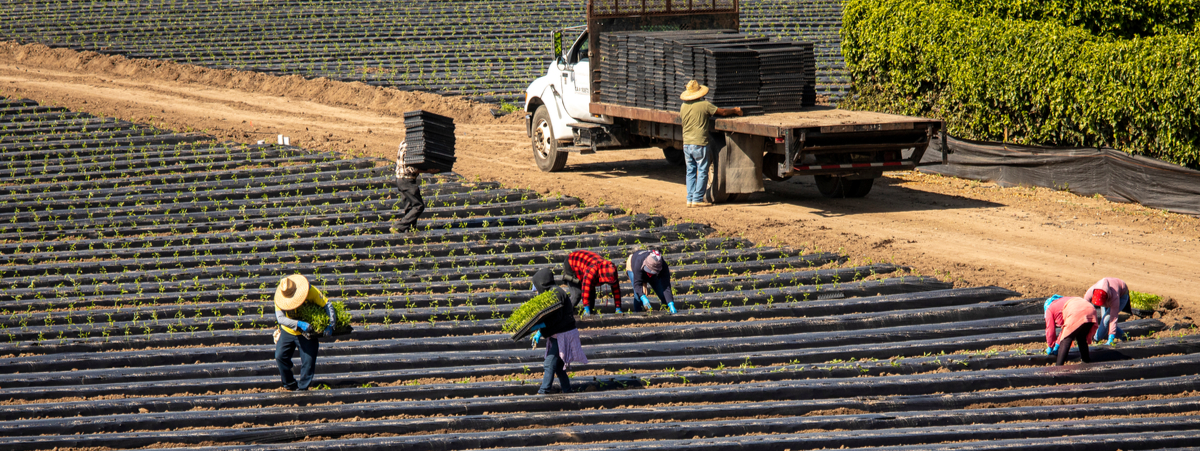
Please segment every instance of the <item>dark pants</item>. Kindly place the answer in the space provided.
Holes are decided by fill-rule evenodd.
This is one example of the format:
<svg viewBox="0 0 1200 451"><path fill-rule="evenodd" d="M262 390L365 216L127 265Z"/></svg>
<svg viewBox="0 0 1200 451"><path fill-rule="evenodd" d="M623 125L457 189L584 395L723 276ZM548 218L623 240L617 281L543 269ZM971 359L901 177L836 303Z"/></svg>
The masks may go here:
<svg viewBox="0 0 1200 451"><path fill-rule="evenodd" d="M661 275L657 277L649 277L646 284L650 287L662 304L664 304L668 301L664 294L670 291L670 279ZM640 300L641 293L638 293L636 287L633 287L634 301L631 311L637 312L642 311L642 307ZM633 274L630 270L626 272L632 285Z"/></svg>
<svg viewBox="0 0 1200 451"><path fill-rule="evenodd" d="M280 372L282 385L289 390L307 390L314 378L319 345L316 339L310 339L290 334L285 331L280 333L280 337L276 349L275 358ZM292 356L297 347L300 351L301 361L300 379L298 384L293 375L293 367Z"/></svg>
<svg viewBox="0 0 1200 451"><path fill-rule="evenodd" d="M1087 342L1089 333L1094 323L1084 323L1069 336L1063 337L1059 343L1059 349L1057 355L1056 365L1060 366L1064 364L1069 350L1071 346L1071 341L1074 340L1079 348L1081 359L1084 363L1090 362L1090 356Z"/></svg>
<svg viewBox="0 0 1200 451"><path fill-rule="evenodd" d="M403 232L409 231L415 224L426 207L422 197L418 181L414 179L396 178L396 184L402 203L403 211L399 220L395 223L395 227L398 231Z"/></svg>
<svg viewBox="0 0 1200 451"><path fill-rule="evenodd" d="M571 389L569 377L564 368L564 363L559 355L558 343L556 338L548 338L547 354L544 363L544 375L542 384L538 392L540 394L544 394L548 392L552 385L554 377L557 375L563 393L570 393Z"/></svg>

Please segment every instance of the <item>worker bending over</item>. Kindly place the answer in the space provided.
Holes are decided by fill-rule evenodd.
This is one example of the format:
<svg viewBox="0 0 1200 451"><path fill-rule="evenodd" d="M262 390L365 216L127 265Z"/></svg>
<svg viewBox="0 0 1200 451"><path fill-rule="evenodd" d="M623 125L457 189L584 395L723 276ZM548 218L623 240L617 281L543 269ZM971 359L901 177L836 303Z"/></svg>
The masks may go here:
<svg viewBox="0 0 1200 451"><path fill-rule="evenodd" d="M399 193L403 210L399 220L394 223L391 232L396 233L410 232L426 207L421 194L420 186L417 180L420 173L439 173L438 169L421 169L404 163L407 149L406 143L401 143L398 150L396 166L396 187Z"/></svg>
<svg viewBox="0 0 1200 451"><path fill-rule="evenodd" d="M652 310L649 302L647 286L654 291L660 302L667 306L672 314L676 313L672 291L669 266L658 250L639 250L631 254L626 260L626 270L633 289L633 295L648 312ZM635 302L631 310L638 311L639 302Z"/></svg>
<svg viewBox="0 0 1200 451"><path fill-rule="evenodd" d="M1103 278L1086 291L1083 298L1100 309L1100 325L1095 332L1093 340L1099 342L1107 334L1108 339L1107 344L1112 345L1116 337L1124 338L1125 334L1118 326L1118 315L1123 310L1129 311L1130 305L1129 291L1126 285L1120 278Z"/></svg>
<svg viewBox="0 0 1200 451"><path fill-rule="evenodd" d="M1062 297L1057 294L1047 299L1044 304L1046 328L1046 337L1048 345L1046 352L1048 356L1057 354L1056 365L1063 365L1073 340L1078 344L1082 362L1086 363L1090 362L1088 346L1097 327L1098 323L1093 306L1082 298L1076 297ZM1061 335L1056 331L1061 327Z"/></svg>
<svg viewBox="0 0 1200 451"><path fill-rule="evenodd" d="M552 272L544 267L533 276L533 285L538 293L553 292L563 307L554 311L533 328L532 343L535 350L541 337L547 338L543 381L537 394L547 394L552 387L554 376L558 377L562 393L568 393L572 391L567 369L574 363L586 364L588 361L582 349L579 335L574 317L574 307L567 293L554 284Z"/></svg>
<svg viewBox="0 0 1200 451"><path fill-rule="evenodd" d="M293 275L282 279L274 295L275 313L279 327L275 332L276 349L275 357L280 373L283 386L288 390L307 390L315 375L316 363L319 347L318 336L332 336L335 317L332 305L320 290L311 286L303 275ZM319 307L324 307L329 316L329 326L323 331L314 330L309 323L299 320L298 309L306 302L314 304ZM300 351L301 359L301 370L299 383L294 379L292 356L297 347Z"/></svg>
<svg viewBox="0 0 1200 451"><path fill-rule="evenodd" d="M684 102L681 107L680 114L681 118L686 172L687 206L690 207L711 205L704 200L708 182L708 174L711 151L710 135L712 131L712 116L739 116L743 114L740 107L731 109L719 108L702 98L709 93L709 87L700 85L696 80L689 81L680 97Z"/></svg>
<svg viewBox="0 0 1200 451"><path fill-rule="evenodd" d="M570 291L570 299L573 305L583 304L584 315L590 315L596 298L596 290L598 286L604 284L609 286L613 295L616 309L616 313L621 313L621 296L616 267L612 262L591 251L583 250L578 250L570 253L564 263L562 277L567 284Z"/></svg>

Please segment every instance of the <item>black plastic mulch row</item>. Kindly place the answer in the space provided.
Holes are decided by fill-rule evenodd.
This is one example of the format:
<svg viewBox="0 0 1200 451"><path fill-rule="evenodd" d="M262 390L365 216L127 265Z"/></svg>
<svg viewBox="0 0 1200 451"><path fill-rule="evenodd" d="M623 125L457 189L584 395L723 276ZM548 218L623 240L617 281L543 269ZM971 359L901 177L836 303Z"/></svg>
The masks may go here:
<svg viewBox="0 0 1200 451"><path fill-rule="evenodd" d="M304 253L319 250L330 252L319 254L321 260L337 260L341 250L370 260L373 255L390 255L397 252L426 257L444 255L454 250L456 254L468 255L499 251L507 253L507 240L529 241L527 245L555 239L570 241L577 235L662 227L665 218L642 215L623 215L596 220L517 225L519 219L492 218L488 227L482 227L484 218L472 219L473 227L456 228L452 222L443 222L443 228L435 229L429 221L421 225L430 228L417 235L392 233L387 228L392 224L356 225L321 228L315 231L271 230L246 233L223 233L160 236L131 239L115 246L113 240L81 240L59 243L44 249L41 243L22 243L8 246L13 252L0 258L0 262L18 264L0 269L5 278L23 274L38 275L61 274L63 269L79 266L73 276L85 273L80 269L93 266L105 267L109 272L129 267L148 271L161 265L187 267L235 262L240 266L243 261L255 262L308 259ZM440 252L428 243L446 243L448 249ZM71 261L104 257L109 260L81 262ZM24 285L32 280L13 282Z"/></svg>
<svg viewBox="0 0 1200 451"><path fill-rule="evenodd" d="M927 291L860 298L742 306L713 309L683 308L675 315L597 315L576 320L586 322L586 327L607 327L699 321L742 321L766 317L815 317L845 315L855 311L870 318L891 316L893 310L929 311L928 315L913 317L898 313L894 315L911 321L938 322L987 318L987 314L995 313L988 304L995 303L1004 315L1012 309L1025 309L1026 300L1003 301L1018 294L995 286ZM113 338L99 337L0 343L0 351L21 354L39 354L117 350L194 345L241 344L267 345L272 344L260 330L220 330L200 334L142 335ZM499 321L482 320L477 323L446 322L399 325L377 324L368 329L358 327L349 338L364 340L435 337L485 334L496 330ZM373 306L387 314L391 304L400 315L409 311L405 306L407 301L429 305L432 299L407 299L403 297L369 297L355 299L350 306L361 309ZM223 314L235 314L238 307L252 315L258 307L263 307L262 318L266 318L268 304L257 303L229 303L229 309L218 310ZM851 316L833 324L813 325L814 330L837 330L841 327L852 328L859 318ZM95 312L98 317L120 311L113 309L102 309ZM442 297L436 301L464 303L463 299ZM198 305L208 311L226 303ZM122 320L132 318L113 315ZM159 317L171 317L175 314L166 314Z"/></svg>
<svg viewBox="0 0 1200 451"><path fill-rule="evenodd" d="M188 222L175 222L176 217L168 215L154 215L156 219L142 222L128 218L118 218L97 224L93 222L85 227L59 229L48 223L32 228L10 232L8 227L0 222L0 238L20 241L74 237L86 237L90 239L119 238L131 235L154 234L171 234L194 235L209 233L223 233L231 230L272 229L271 233L283 233L283 229L368 224L381 232L392 226L388 222L395 218L394 203L391 199L357 203L357 208L350 209L311 207L304 209L281 208L255 211L256 216L239 216L187 218ZM453 228L453 224L466 223L481 216L483 221L489 216L519 216L581 205L577 198L560 197L556 198L541 198L512 202L477 203L472 205L430 206L422 216L428 218L417 222L424 227ZM422 241L421 235L416 235L409 241Z"/></svg>
<svg viewBox="0 0 1200 451"><path fill-rule="evenodd" d="M1030 436L1047 436L1047 429L1069 429L1085 417L1099 415L1155 415L1159 418L1133 418L1120 420L1128 427L1114 428L1115 432L1176 430L1182 421L1200 421L1197 416L1164 416L1200 411L1200 398L1182 399L1058 406L1020 407L817 416L715 421L696 415L672 422L663 419L681 416L670 410L650 412L646 409L618 409L571 416L576 422L583 417L590 426L544 427L560 422L551 414L478 416L412 420L359 421L298 426L85 435L63 435L0 439L0 446L16 450L32 450L52 446L97 447L140 447L160 443L247 443L260 444L298 441L310 436L339 437L354 434L397 434L398 428L411 436L324 442L322 448L391 449L396 446L408 450L443 450L548 445L557 443L617 441L637 446L632 440L683 440L701 437L741 436L764 434L790 434L817 430L876 431L888 438L894 433L946 428L948 433L1000 429L1002 437L1019 433L1008 428L979 426L1003 423L1039 421L1042 429ZM778 412L754 413L763 409L739 409L727 407L704 412L730 418L760 415L780 416ZM826 433L803 434L806 448L834 447L821 442L843 439L842 434ZM875 437L846 440L841 446L880 444ZM495 431L429 434L439 430L490 430ZM915 440L905 437L908 443L925 443L924 437ZM222 447L226 449L249 449L244 447ZM1023 423L1012 429L1025 429Z"/></svg>
<svg viewBox="0 0 1200 451"><path fill-rule="evenodd" d="M836 399L842 403L859 404L862 397L941 394L966 393L984 390L1139 379L1152 375L1156 378L1196 375L1200 370L1200 356L1193 354L1053 368L1043 367L911 375L776 381L730 385L669 387L573 394L569 396L527 398L510 396L514 394L533 394L538 387L512 383L476 383L320 390L294 393L278 392L232 395L210 395L162 398L137 398L0 406L0 435L12 435L6 430L19 426L14 420L33 417L60 417L64 420L30 420L83 424L78 416L91 417L87 424L119 424L127 429L109 430L115 432L133 429L160 429L183 427L201 417L209 427L227 427L245 422L263 424L320 419L375 418L400 414L419 415L472 414L537 411L568 411L677 403L709 403L775 401L783 399ZM380 400L398 398L431 400L426 402ZM188 411L211 408L223 409L220 413ZM307 405L304 409L271 406L290 406Z"/></svg>
<svg viewBox="0 0 1200 451"><path fill-rule="evenodd" d="M942 308L910 314L901 310L889 315L889 321L863 321L845 317L807 318L790 318L771 320L745 321L734 324L718 323L665 326L642 324L634 328L589 330L586 318L580 320L582 344L592 346L626 343L645 344L689 340L697 346L712 345L711 340L718 338L739 338L748 342L753 337L775 336L790 340L790 347L802 348L940 338L977 334L980 330L995 333L1036 330L1040 324L1040 315L1028 315L1036 310L1035 302L973 306L993 315L987 318L934 323L927 319L943 312L952 317L965 316L959 309ZM196 362L204 363L252 361L262 358L262 348L245 346L217 346L199 349L163 349L96 353L35 355L0 359L0 374L43 372L114 367L133 367L151 365L172 365ZM474 335L468 336L427 338L419 341L407 339L386 339L343 341L325 345L324 356L478 351L493 350L526 350L527 342L515 342L504 335ZM498 333L500 321L488 321ZM639 355L655 355L654 350ZM906 320L916 318L915 325ZM879 313L867 317L880 317Z"/></svg>
<svg viewBox="0 0 1200 451"><path fill-rule="evenodd" d="M656 343L654 347L624 343L607 345L600 349L588 349L589 363L573 366L575 370L603 369L608 371L651 370L668 368L737 366L748 362L755 365L817 363L847 358L886 360L895 357L984 349L990 346L1036 342L1039 338L1036 332L1016 332L970 335L971 331L959 329L957 337L877 342L881 335L859 331L767 336L739 342L722 338ZM261 362L201 363L118 369L105 369L0 375L0 382L5 387L24 387L129 382L263 376L278 374L277 366L265 358L270 356L270 349L263 349ZM407 369L416 367L427 368L511 364L514 368L536 364L544 359L544 350L489 350L483 351L427 352L396 354L333 356L320 359L326 372L360 372ZM511 387L502 383L481 383L462 389L460 396L485 395L488 389L507 391ZM1151 330L1161 330L1161 323L1153 319L1127 324L1134 333L1145 333ZM828 343L847 343L840 345L821 346L820 338L841 338ZM1184 342L1188 352L1195 352L1196 343ZM894 329L897 333L906 331L899 327Z"/></svg>
<svg viewBox="0 0 1200 451"><path fill-rule="evenodd" d="M195 318L181 314L174 317L154 319L143 315L140 321L119 321L107 322L107 317L89 316L89 323L54 325L52 321L47 326L29 325L26 320L19 330L15 327L2 331L11 341L56 340L73 337L86 338L93 335L119 340L136 334L169 333L186 333L192 336L218 330L270 327L271 319L268 314L258 319L243 320L237 317L223 317L211 319ZM694 294L683 294L676 297L676 307L685 309L708 308L715 303L719 310L737 305L799 302L807 298L838 298L879 294L893 294L949 288L950 284L934 280L910 277L845 283L840 285L800 286ZM404 312L379 311L367 313L368 306L358 305L359 310L350 312L354 323L384 324L391 323L449 321L475 326L477 322L506 315L517 307L518 303L533 297L532 291L523 291L470 293L451 298L446 295L410 295L394 298L396 304L407 303L411 296L414 304L435 305L427 308L413 308ZM269 301L270 290L259 290L234 299L241 302L248 298L259 297L262 304ZM457 302L459 306L451 308L438 307L439 302ZM608 306L599 300L595 306L598 312ZM175 299L181 299L185 296L209 296L180 293ZM220 293L211 296L219 299ZM338 295L345 294L327 290Z"/></svg>

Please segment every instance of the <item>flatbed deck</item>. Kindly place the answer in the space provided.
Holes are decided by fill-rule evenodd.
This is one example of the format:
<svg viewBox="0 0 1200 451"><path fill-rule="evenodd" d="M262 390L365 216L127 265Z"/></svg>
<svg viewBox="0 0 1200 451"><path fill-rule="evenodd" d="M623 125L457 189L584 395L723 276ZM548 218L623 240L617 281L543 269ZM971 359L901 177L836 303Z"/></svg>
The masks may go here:
<svg viewBox="0 0 1200 451"><path fill-rule="evenodd" d="M790 130L805 129L822 133L866 132L894 130L908 130L930 125L940 124L940 121L925 118L864 111L843 110L831 107L808 107L798 111L715 119L715 130L742 133L760 136L781 138L786 136ZM591 114L600 114L616 117L662 123L681 124L678 112L598 103L591 103L590 108Z"/></svg>

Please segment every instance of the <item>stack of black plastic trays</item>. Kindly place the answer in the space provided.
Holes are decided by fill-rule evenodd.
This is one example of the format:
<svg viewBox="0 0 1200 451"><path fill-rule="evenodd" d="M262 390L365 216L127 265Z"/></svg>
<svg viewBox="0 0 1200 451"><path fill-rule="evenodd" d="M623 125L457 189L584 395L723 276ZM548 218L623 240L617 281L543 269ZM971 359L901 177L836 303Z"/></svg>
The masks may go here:
<svg viewBox="0 0 1200 451"><path fill-rule="evenodd" d="M598 82L600 87L599 98L601 103L617 104L624 95L623 87L625 83L625 74L624 67L619 60L619 48L620 35L613 33L604 33L599 36L600 54L599 66L601 70L601 78Z"/></svg>
<svg viewBox="0 0 1200 451"><path fill-rule="evenodd" d="M768 44L762 44L751 46L758 53L760 86L758 96L760 105L766 113L789 111L793 111L804 106L804 93L807 88L813 85L812 80L807 77L805 71L808 62L813 59L811 44L806 46L794 41L779 41Z"/></svg>
<svg viewBox="0 0 1200 451"><path fill-rule="evenodd" d="M629 102L626 106L646 107L646 96L647 94L646 83L648 83L643 75L645 72L644 57L645 51L645 36L640 33L632 33L627 36L626 50L627 56L627 69L629 73L627 88Z"/></svg>
<svg viewBox="0 0 1200 451"><path fill-rule="evenodd" d="M405 120L407 149L404 160L405 163L422 169L435 169L445 172L452 171L456 158L454 154L456 142L455 137L455 126L451 118L420 110L404 113Z"/></svg>
<svg viewBox="0 0 1200 451"><path fill-rule="evenodd" d="M742 107L744 115L761 114L763 109L759 106L758 56L755 51L747 47L705 47L706 71L710 92L709 97L713 103L722 108Z"/></svg>

